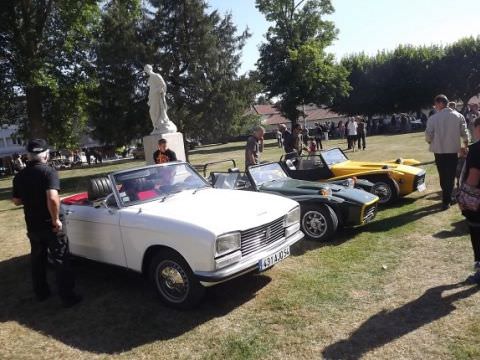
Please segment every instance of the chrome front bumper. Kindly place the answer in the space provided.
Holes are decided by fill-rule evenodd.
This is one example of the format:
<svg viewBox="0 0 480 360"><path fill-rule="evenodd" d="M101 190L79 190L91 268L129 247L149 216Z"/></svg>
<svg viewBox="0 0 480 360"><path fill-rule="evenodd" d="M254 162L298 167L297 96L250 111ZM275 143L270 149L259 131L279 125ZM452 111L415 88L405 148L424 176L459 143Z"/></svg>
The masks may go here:
<svg viewBox="0 0 480 360"><path fill-rule="evenodd" d="M260 260L274 254L281 249L287 246L291 246L303 238L305 236L300 230L289 237L281 239L270 246L241 259L238 263L233 264L217 271L207 272L199 271L194 273L203 286L209 287L229 280L247 273L258 270Z"/></svg>

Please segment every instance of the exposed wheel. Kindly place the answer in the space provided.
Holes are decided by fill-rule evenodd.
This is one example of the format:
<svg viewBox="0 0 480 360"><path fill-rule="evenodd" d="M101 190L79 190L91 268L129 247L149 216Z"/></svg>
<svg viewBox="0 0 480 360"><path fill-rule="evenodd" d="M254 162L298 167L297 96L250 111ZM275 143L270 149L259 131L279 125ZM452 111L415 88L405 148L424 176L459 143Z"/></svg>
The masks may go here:
<svg viewBox="0 0 480 360"><path fill-rule="evenodd" d="M397 188L394 183L390 180L380 180L378 181L374 181L374 185L371 192L379 197L379 204L385 205L390 204L397 200L398 196L398 192Z"/></svg>
<svg viewBox="0 0 480 360"><path fill-rule="evenodd" d="M205 289L195 277L189 266L183 258L173 251L166 250L160 252L154 256L150 264L149 271L151 281L159 296L162 302L171 307L182 309L189 309L197 305L205 293Z"/></svg>
<svg viewBox="0 0 480 360"><path fill-rule="evenodd" d="M331 237L337 230L339 222L336 214L330 206L323 204L316 205L302 205L301 210L301 227L307 239L318 241L325 241L331 238Z"/></svg>

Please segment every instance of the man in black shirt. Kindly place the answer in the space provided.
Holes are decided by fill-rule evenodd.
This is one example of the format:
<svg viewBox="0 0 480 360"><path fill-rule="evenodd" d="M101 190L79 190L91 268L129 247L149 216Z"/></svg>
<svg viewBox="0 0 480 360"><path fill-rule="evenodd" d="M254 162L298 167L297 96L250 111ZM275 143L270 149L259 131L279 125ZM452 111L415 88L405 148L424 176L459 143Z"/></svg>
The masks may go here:
<svg viewBox="0 0 480 360"><path fill-rule="evenodd" d="M160 139L158 142L158 150L154 152L153 157L155 164L160 164L173 161L177 161L177 158L175 152L167 148L167 140L165 139Z"/></svg>
<svg viewBox="0 0 480 360"><path fill-rule="evenodd" d="M23 205L28 238L31 244L31 258L33 287L38 301L46 300L51 294L46 278L47 254L48 249L56 271L56 279L60 297L67 308L81 301L81 297L73 292L74 284L74 279L68 263L68 241L63 231L60 213L60 200L58 192L60 188L60 184L57 172L47 164L49 154L47 142L42 139L30 140L27 147L29 161L26 168L17 174L13 180L13 191L12 202L18 206Z"/></svg>

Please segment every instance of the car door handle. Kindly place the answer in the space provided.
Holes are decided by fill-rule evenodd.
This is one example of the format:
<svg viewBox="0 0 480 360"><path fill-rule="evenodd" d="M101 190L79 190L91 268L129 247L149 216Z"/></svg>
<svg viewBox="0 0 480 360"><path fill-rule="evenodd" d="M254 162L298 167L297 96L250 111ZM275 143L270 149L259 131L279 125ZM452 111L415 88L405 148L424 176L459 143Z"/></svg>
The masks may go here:
<svg viewBox="0 0 480 360"><path fill-rule="evenodd" d="M69 209L65 211L65 215L69 215L75 212L73 210L69 210Z"/></svg>

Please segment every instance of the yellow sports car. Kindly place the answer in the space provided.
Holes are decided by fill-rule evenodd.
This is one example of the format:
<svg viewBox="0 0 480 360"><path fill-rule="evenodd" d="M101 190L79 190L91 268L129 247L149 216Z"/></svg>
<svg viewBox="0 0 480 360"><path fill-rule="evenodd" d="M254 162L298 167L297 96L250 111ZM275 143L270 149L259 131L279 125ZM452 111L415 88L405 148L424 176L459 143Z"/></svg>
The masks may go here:
<svg viewBox="0 0 480 360"><path fill-rule="evenodd" d="M328 150L320 152L318 155L300 156L286 160L282 158L284 166L290 177L303 180L317 181L332 180L339 180L349 178L365 179L375 184L371 191L380 198L379 204L386 204L391 203L400 197L405 196L413 192L426 190L425 179L425 170L417 166L420 162L413 159L401 159L378 162L350 161L343 151L338 148Z"/></svg>

